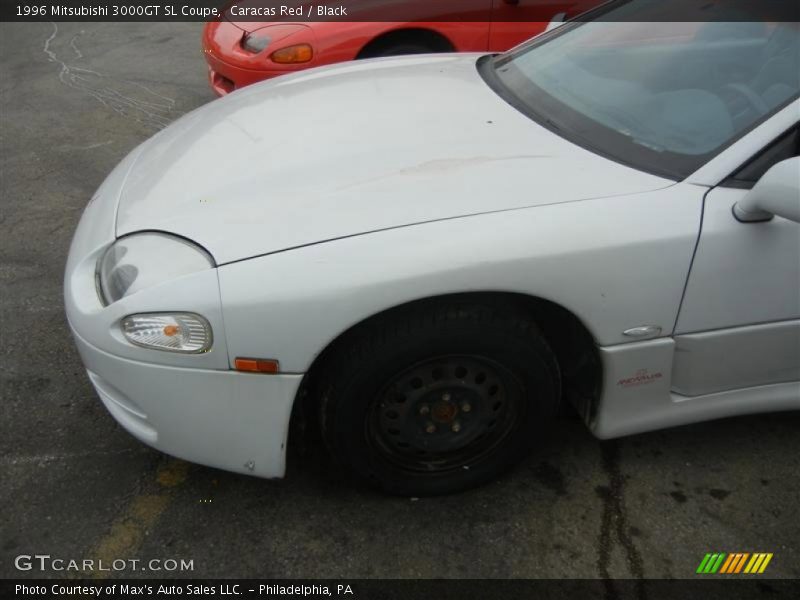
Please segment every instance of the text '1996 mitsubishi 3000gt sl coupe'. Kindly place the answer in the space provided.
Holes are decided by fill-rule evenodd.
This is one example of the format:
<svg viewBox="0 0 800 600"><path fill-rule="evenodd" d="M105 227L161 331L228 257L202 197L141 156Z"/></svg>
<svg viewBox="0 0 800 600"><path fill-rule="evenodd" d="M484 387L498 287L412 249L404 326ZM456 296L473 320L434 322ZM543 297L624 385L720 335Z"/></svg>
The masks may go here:
<svg viewBox="0 0 800 600"><path fill-rule="evenodd" d="M292 410L314 420L334 460L357 479L393 494L447 494L489 481L524 456L551 424L560 403L571 403L598 438L610 438L715 418L800 408L800 136L800 28L761 9L773 3L752 3L748 21L644 22L665 3L634 0L607 3L582 22L567 23L506 54L391 57L320 68L250 86L188 114L131 152L103 183L85 210L70 250L65 281L66 313L89 377L110 414L130 433L161 451L205 465L268 478L282 477Z"/></svg>

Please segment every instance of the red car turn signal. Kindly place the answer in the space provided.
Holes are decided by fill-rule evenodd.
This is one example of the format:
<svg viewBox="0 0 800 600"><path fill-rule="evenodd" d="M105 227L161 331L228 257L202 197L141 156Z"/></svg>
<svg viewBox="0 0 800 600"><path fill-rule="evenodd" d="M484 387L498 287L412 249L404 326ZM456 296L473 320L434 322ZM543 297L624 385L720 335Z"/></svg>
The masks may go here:
<svg viewBox="0 0 800 600"><path fill-rule="evenodd" d="M313 57L313 48L308 44L297 44L277 50L270 55L271 61L282 64L302 63L310 61Z"/></svg>

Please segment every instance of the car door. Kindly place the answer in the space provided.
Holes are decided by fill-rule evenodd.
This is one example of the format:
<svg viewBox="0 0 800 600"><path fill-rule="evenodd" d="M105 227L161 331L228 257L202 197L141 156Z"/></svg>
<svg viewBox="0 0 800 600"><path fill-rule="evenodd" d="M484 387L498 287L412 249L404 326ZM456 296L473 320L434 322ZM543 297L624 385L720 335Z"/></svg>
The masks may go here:
<svg viewBox="0 0 800 600"><path fill-rule="evenodd" d="M800 135L797 123L755 155L721 184L711 189L705 197L702 229L675 331L676 351L673 372L673 392L688 396L697 396L733 389L800 381L800 224L775 216L766 221L742 223L733 216L732 207L745 196L759 178L774 164L798 154Z"/></svg>

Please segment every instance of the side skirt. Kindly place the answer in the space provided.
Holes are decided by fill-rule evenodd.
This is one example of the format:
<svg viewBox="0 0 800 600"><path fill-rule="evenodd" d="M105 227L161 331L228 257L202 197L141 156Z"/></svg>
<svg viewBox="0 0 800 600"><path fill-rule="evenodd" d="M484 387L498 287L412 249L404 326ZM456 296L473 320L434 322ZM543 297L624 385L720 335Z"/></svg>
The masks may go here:
<svg viewBox="0 0 800 600"><path fill-rule="evenodd" d="M595 417L589 426L596 437L606 439L709 420L748 414L792 410L800 410L800 385L798 381L739 389L690 397L671 392L675 342L671 337L656 340L599 348L604 372L604 384Z"/></svg>

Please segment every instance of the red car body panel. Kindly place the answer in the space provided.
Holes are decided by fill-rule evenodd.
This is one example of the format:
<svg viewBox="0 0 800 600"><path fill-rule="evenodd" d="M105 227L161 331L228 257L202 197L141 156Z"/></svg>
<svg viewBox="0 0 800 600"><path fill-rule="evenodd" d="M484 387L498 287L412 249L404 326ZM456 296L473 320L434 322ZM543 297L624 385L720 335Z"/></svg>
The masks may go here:
<svg viewBox="0 0 800 600"><path fill-rule="evenodd" d="M261 21L232 22L227 20L213 21L206 24L202 38L203 51L209 68L209 81L216 95L223 95L255 82L304 69L357 59L368 44L394 32L411 31L430 32L444 39L457 52L499 52L504 51L542 32L553 18L571 17L598 5L601 0L519 0L515 3L504 0L485 0L491 12L491 21L447 21L381 22L374 21L352 22L326 21L313 22ZM311 44L314 57L308 62L296 64L277 64L270 59L270 54L280 48L301 43ZM265 50L255 53L245 49L242 44L244 36L260 30L272 40Z"/></svg>

